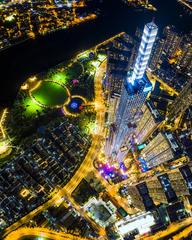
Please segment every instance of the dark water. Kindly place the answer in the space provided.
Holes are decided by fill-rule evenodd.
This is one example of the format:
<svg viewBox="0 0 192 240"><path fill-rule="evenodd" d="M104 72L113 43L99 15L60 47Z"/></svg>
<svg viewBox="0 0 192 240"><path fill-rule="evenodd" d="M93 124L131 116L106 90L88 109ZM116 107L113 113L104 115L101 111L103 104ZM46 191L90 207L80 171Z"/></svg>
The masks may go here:
<svg viewBox="0 0 192 240"><path fill-rule="evenodd" d="M55 32L46 36L37 38L36 40L31 40L10 48L4 51L0 52L0 78L1 82L0 87L0 105L11 105L21 84L28 77L39 72L44 71L53 66L74 56L76 53L91 47L115 34L124 31L132 35L135 31L137 26L141 27L155 16L155 20L161 31L165 25L171 24L175 25L180 30L187 33L190 29L191 17L185 14L181 5L177 4L177 0L150 0L157 7L158 11L156 12L141 11L128 8L120 4L121 0L104 0L106 1L102 8L102 14L96 20L79 26L69 30Z"/></svg>

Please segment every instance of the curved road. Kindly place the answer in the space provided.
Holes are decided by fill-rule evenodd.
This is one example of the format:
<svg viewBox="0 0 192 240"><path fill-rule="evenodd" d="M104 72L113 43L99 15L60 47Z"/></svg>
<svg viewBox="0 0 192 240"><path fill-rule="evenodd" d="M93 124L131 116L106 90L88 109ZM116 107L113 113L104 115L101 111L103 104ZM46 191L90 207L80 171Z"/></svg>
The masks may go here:
<svg viewBox="0 0 192 240"><path fill-rule="evenodd" d="M35 237L35 239L39 237L43 237L47 238L51 240L86 240L86 238L82 238L78 236L76 236L69 234L54 231L44 228L19 228L18 230L14 231L8 235L5 239L6 240L21 240L21 238L28 237Z"/></svg>
<svg viewBox="0 0 192 240"><path fill-rule="evenodd" d="M93 139L92 144L83 162L75 174L68 183L67 185L66 185L48 201L42 205L38 207L10 226L6 229L5 230L5 235L9 234L10 232L14 231L34 217L34 216L48 208L53 205L62 197L67 195L75 206L79 209L79 206L76 205L72 198L70 198L70 195L77 186L81 181L93 167L93 162L95 158L96 158L101 146L102 133L103 133L105 117L105 107L103 98L102 93L102 81L103 75L106 70L106 59L105 61L101 63L101 64L96 72L95 79L95 100L96 116L97 132L93 135Z"/></svg>

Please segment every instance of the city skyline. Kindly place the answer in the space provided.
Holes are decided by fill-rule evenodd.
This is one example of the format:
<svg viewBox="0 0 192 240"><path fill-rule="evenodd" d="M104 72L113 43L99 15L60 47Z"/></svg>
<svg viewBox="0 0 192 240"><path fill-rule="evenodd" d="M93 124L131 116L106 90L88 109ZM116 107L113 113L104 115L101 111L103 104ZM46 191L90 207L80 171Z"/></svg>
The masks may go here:
<svg viewBox="0 0 192 240"><path fill-rule="evenodd" d="M109 0L82 0L60 1L48 0L42 2L1 0L0 5L2 16L1 24L0 55L2 75L5 71L7 76L2 83L0 100L0 238L7 240L49 240L64 239L91 240L97 238L103 240L156 240L170 239L187 240L192 238L192 133L192 31L189 22L191 18L191 2L172 0L168 3L146 0L117 1Z"/></svg>

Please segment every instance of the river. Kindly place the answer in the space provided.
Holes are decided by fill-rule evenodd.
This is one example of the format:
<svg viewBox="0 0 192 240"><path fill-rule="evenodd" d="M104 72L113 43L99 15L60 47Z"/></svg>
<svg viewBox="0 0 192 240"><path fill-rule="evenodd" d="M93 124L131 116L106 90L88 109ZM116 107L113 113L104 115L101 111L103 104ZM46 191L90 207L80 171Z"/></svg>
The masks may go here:
<svg viewBox="0 0 192 240"><path fill-rule="evenodd" d="M179 29L184 32L188 32L191 28L190 24L192 21L191 17L185 13L181 5L175 0L151 0L158 10L157 12L142 11L129 8L121 5L119 0L106 0L105 4L103 4L100 15L96 20L82 24L71 29L58 31L36 39L27 41L9 48L1 52L0 53L1 84L0 87L0 106L8 106L12 104L18 90L27 77L42 71L45 71L49 68L58 64L63 61L68 60L78 52L82 51L91 47L115 34L124 31L132 35L135 31L137 26L141 27L155 17L155 21L160 29L160 34L164 26L171 24L175 25Z"/></svg>

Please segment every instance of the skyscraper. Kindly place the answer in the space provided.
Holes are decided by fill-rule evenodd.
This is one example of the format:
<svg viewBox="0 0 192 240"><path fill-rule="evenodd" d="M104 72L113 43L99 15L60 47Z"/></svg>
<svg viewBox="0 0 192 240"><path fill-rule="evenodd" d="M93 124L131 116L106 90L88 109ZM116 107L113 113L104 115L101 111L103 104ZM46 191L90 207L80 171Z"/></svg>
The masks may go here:
<svg viewBox="0 0 192 240"><path fill-rule="evenodd" d="M171 182L168 176L168 174L164 174L157 176L155 176L151 179L147 181L146 182L150 197L152 198L155 204L165 203L169 203L173 202L177 200L177 196L171 184Z"/></svg>
<svg viewBox="0 0 192 240"><path fill-rule="evenodd" d="M168 121L171 122L175 120L178 116L184 114L184 113L189 107L192 103L192 80L190 80L183 89L180 93L179 96L177 96L173 103L168 107L167 118Z"/></svg>
<svg viewBox="0 0 192 240"><path fill-rule="evenodd" d="M156 37L158 30L157 26L153 23L155 22L152 22L145 25L142 37L141 43L139 48L139 52L135 63L132 76L129 79L129 81L133 83L136 79L142 79L146 70L147 66L150 56Z"/></svg>
<svg viewBox="0 0 192 240"><path fill-rule="evenodd" d="M176 51L179 47L182 40L182 38L181 34L179 34L176 30L174 26L168 26L164 29L164 33L166 40L165 38L165 43L164 50L167 54L167 56L168 58L173 56L174 55Z"/></svg>
<svg viewBox="0 0 192 240"><path fill-rule="evenodd" d="M180 48L180 52L181 52L179 57L178 58L176 63L178 68L182 69L180 70L185 70L186 72L187 73L191 75L191 71L190 71L192 67L192 43L190 42L183 41L183 42ZM192 41L192 39L189 40Z"/></svg>
<svg viewBox="0 0 192 240"><path fill-rule="evenodd" d="M133 185L127 187L127 194L131 199L131 203L134 207L143 211L148 211L153 209L154 207L155 206L153 201L149 194L149 192L147 186L145 182L143 182Z"/></svg>
<svg viewBox="0 0 192 240"><path fill-rule="evenodd" d="M147 163L147 166L150 168L157 166L163 163L173 159L181 153L181 149L177 141L173 135L173 134L169 132L165 132L165 133L160 132L157 136L153 138L141 152L141 157L144 158Z"/></svg>
<svg viewBox="0 0 192 240"><path fill-rule="evenodd" d="M140 144L147 140L147 139L158 127L162 121L163 119L159 112L155 107L152 101L148 101L142 106L142 110L141 108L143 114L137 125L137 127L135 130L135 136L137 140L137 143Z"/></svg>
<svg viewBox="0 0 192 240"><path fill-rule="evenodd" d="M180 168L174 169L168 172L168 175L171 182L171 184L178 198L179 197L187 195L191 195L190 194L192 187L191 185L192 181L192 174L189 166L187 165ZM187 171L190 175L190 179L189 180L184 178Z"/></svg>
<svg viewBox="0 0 192 240"><path fill-rule="evenodd" d="M162 54L164 49L165 41L164 39L158 39L158 40L153 49L151 57L149 64L149 67L151 71L155 71L158 67L159 63L160 63Z"/></svg>
<svg viewBox="0 0 192 240"><path fill-rule="evenodd" d="M167 173L161 174L150 179L146 181L147 187L150 195L153 200L156 204L163 203L169 203L174 201L178 199L179 197L186 196L190 195L192 192L192 168L188 165L187 165L182 166L182 167L168 171Z"/></svg>
<svg viewBox="0 0 192 240"><path fill-rule="evenodd" d="M120 95L122 91L123 84L127 76L128 67L129 67L132 54L132 49L134 45L132 43L133 41L131 37L124 33L124 34L114 39L112 45L108 51L107 63L106 80L106 84L105 86L107 94L108 106L109 109L108 114L108 124L110 124L114 122L115 118L115 114L119 101Z"/></svg>
<svg viewBox="0 0 192 240"><path fill-rule="evenodd" d="M111 145L111 153L114 157L118 156L118 161L123 161L121 160L125 157L125 153L121 154L121 148L125 146L128 149L130 145L129 141L130 139L130 135L133 130L136 126L136 121L140 118L141 114L141 108L147 97L152 88L152 86L146 76L144 76L147 66L150 55L157 33L158 29L156 25L152 22L145 25L140 46L139 51L134 67L133 71L128 73L128 76L126 80L124 85L116 115L116 119L115 123L116 127L116 131L113 139L113 143Z"/></svg>

